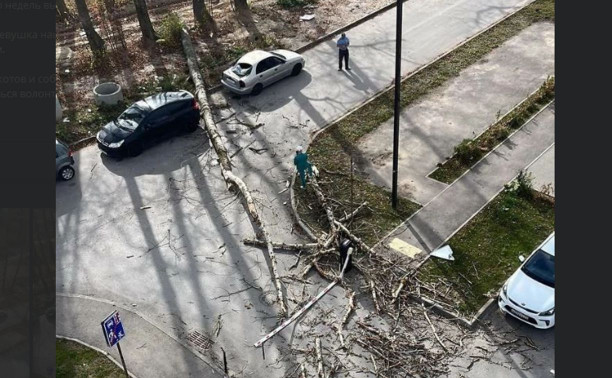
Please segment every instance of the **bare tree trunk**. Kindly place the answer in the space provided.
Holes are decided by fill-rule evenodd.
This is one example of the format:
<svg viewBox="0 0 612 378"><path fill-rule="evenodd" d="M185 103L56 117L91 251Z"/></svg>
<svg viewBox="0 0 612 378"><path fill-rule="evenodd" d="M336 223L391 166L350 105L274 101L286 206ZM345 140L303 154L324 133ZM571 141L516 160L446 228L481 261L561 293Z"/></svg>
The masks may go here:
<svg viewBox="0 0 612 378"><path fill-rule="evenodd" d="M157 38L156 37L148 12L148 8L146 4L145 0L134 0L137 16L142 34L144 39L151 42L155 42Z"/></svg>
<svg viewBox="0 0 612 378"><path fill-rule="evenodd" d="M230 160L228 154L215 125L210 108L202 76L197 63L197 59L194 48L187 30L184 27L181 32L182 43L190 73L192 79L196 88L195 95L200 105L200 111L201 117L204 121L204 126L207 133L218 156L221 167L221 172L224 179L229 187L237 187L245 201L245 207L254 225L254 229L260 232L260 237L266 245L266 251L271 263L273 281L277 290L277 297L281 308L280 315L286 317L288 313L282 290L281 283L278 272L276 259L271 240L269 235L255 205L249 189L243 180L233 174Z"/></svg>
<svg viewBox="0 0 612 378"><path fill-rule="evenodd" d="M233 2L235 9L239 12L249 11L250 10L247 0L233 0Z"/></svg>
<svg viewBox="0 0 612 378"><path fill-rule="evenodd" d="M193 6L194 18L199 28L206 32L214 31L215 27L214 26L214 21L211 15L207 9L205 4L205 0L193 0Z"/></svg>
<svg viewBox="0 0 612 378"><path fill-rule="evenodd" d="M65 21L71 19L72 17L66 5L65 0L57 0L56 4L56 8L59 20L61 21Z"/></svg>
<svg viewBox="0 0 612 378"><path fill-rule="evenodd" d="M99 55L105 52L104 42L100 36L95 30L91 19L89 11L85 2L85 0L75 0L76 5L80 21L83 28L86 34L89 44L94 55Z"/></svg>

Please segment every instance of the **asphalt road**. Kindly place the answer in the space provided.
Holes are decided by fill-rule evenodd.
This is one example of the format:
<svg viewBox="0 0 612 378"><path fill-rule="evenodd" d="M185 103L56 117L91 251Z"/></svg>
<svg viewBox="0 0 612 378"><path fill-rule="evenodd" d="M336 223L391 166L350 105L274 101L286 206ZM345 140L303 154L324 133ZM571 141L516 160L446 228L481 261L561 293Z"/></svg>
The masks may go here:
<svg viewBox="0 0 612 378"><path fill-rule="evenodd" d="M57 184L57 260L56 286L58 292L85 295L117 302L147 317L155 326L181 340L194 331L209 335L216 346L207 352L218 359L221 346L227 351L229 367L240 376L284 376L295 364L295 356L286 353L288 334L266 342L266 360L251 344L275 326L277 309L272 302L275 296L267 264L260 250L244 246L240 241L254 233L238 199L227 192L203 131L190 135L178 137L146 151L139 157L117 161L101 157L95 146L85 148L76 154L77 175L73 181ZM288 192L279 195L291 171L291 155L295 144L307 144L310 133L357 105L390 83L393 74L394 14L393 9L347 32L352 44L353 70L351 74L336 71L336 51L331 41L306 52L307 67L301 75L268 88L257 98L229 99L232 110L254 122L264 122L264 126L253 132L239 125L237 134L225 134L237 171L253 189L267 226L278 241L299 239L291 232L293 221L284 203L288 201ZM507 0L413 0L405 4L404 53L403 74L411 71L529 1ZM295 255L278 254L280 269L284 274L295 262ZM327 299L333 308L344 311L343 293L337 292ZM325 282L316 281L305 290L313 295ZM168 353L167 359L186 359L180 354ZM260 154L248 148L268 148ZM92 319L92 327L99 327L99 319Z"/></svg>

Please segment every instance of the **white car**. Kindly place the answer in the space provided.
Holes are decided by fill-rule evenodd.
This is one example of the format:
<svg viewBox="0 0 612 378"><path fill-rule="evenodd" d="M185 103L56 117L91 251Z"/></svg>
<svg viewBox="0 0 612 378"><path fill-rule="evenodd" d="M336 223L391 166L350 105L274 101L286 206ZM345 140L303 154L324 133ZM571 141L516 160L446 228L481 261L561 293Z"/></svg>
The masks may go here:
<svg viewBox="0 0 612 378"><path fill-rule="evenodd" d="M263 88L289 75L294 76L298 75L306 63L301 55L292 51L280 49L268 52L260 50L255 50L246 54L237 61L236 64L224 71L221 82L226 88L235 93L240 94L249 94L256 95L260 93Z"/></svg>
<svg viewBox="0 0 612 378"><path fill-rule="evenodd" d="M555 323L555 270L554 266L555 254L555 237L554 232L542 243L506 282L501 289L498 299L498 304L501 311L537 328L544 329L553 327Z"/></svg>

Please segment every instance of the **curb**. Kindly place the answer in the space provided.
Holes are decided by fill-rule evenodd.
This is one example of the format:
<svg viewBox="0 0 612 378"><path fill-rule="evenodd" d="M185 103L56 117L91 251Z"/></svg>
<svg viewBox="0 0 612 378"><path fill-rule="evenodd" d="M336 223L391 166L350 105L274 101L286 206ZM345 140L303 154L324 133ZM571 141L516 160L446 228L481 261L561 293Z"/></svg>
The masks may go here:
<svg viewBox="0 0 612 378"><path fill-rule="evenodd" d="M121 363L120 363L108 352L75 338L72 338L56 334L56 339L69 340L80 344L86 347L96 351L100 353L106 357L123 371L123 367ZM128 375L133 378L138 378L138 377L128 370Z"/></svg>
<svg viewBox="0 0 612 378"><path fill-rule="evenodd" d="M505 16L474 35L459 43L449 50L438 56L431 61L401 79L402 83L445 57L457 49L511 17L533 3L534 0L527 3L513 12ZM325 126L317 131L311 136L309 145L323 132L343 119L349 116L362 107L375 100L389 91L393 87L393 83L388 86L383 88L372 97L356 105L346 113L337 118L332 120ZM292 209L297 222L304 230L307 235L313 234L309 227L305 226L301 220L294 205L293 181L291 187ZM371 248L375 249L384 240L388 237L413 216L421 210L419 209L413 214L384 237ZM386 11L396 5L394 3L384 7ZM318 39L322 40L329 36L329 35ZM548 105L540 109L542 110L548 106ZM426 203L421 209L427 205ZM417 268L420 267L420 263Z"/></svg>
<svg viewBox="0 0 612 378"><path fill-rule="evenodd" d="M557 77L554 75L549 75L549 77L539 88L534 91L530 93L522 100L513 107L503 115L499 116L497 120L480 133L472 138L472 141L475 141L497 124L503 119L524 104L534 95L541 89L543 84L547 82L550 78L554 79ZM437 166L425 176L426 177L440 183L447 184L429 176L441 167ZM507 139L515 133L513 131L511 134L499 143L492 148L491 150L495 149ZM457 155L454 152L450 157L443 162L438 164L442 165L449 161ZM542 107L542 109L548 106L554 100L554 96L552 101ZM524 123L524 124L530 121L531 117ZM451 185L456 179L451 183L446 185ZM480 160L473 164L476 165ZM472 168L471 166L468 170ZM536 114L540 112L538 111Z"/></svg>
<svg viewBox="0 0 612 378"><path fill-rule="evenodd" d="M490 298L475 314L469 321L452 312L445 309L435 301L422 297L412 296L416 299L430 305L440 313L447 317L456 319L464 325L471 328L478 321L480 316L495 302L496 297ZM488 153L468 170L452 183L449 187L483 161L482 160L493 152L501 145L530 122L538 115L550 106L555 101L554 99L544 106L536 113L525 122L522 126L517 129L504 140ZM434 250L445 244L459 231L487 206L492 201L504 190L503 186L499 191L464 222L441 243L432 250ZM526 170L555 145L555 142L545 149L524 168ZM430 253L423 261L418 264L413 273L416 274L422 265L432 257ZM514 181L518 175L517 173L509 182ZM446 189L439 194L440 196ZM385 237L386 239L390 234ZM406 221L410 219L409 217Z"/></svg>
<svg viewBox="0 0 612 378"><path fill-rule="evenodd" d="M78 150L86 146L92 142L94 139L95 141L96 136L90 136L85 138L84 138L70 144L71 149L76 150Z"/></svg>
<svg viewBox="0 0 612 378"><path fill-rule="evenodd" d="M88 300L105 303L118 308L124 311L130 312L149 324L158 330L163 334L167 336L191 352L194 356L202 361L214 371L222 376L226 377L228 376L212 363L204 359L204 355L185 342L172 335L169 334L164 331L154 323L150 321L144 316L138 312L124 306L123 305L113 301L101 298L97 298L85 295L56 292L56 296L71 298L85 299Z"/></svg>

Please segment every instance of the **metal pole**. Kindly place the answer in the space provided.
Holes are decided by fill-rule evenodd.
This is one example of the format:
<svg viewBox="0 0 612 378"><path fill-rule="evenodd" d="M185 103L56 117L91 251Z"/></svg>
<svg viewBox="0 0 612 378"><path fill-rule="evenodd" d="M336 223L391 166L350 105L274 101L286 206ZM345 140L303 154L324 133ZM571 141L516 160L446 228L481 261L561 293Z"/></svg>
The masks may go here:
<svg viewBox="0 0 612 378"><path fill-rule="evenodd" d="M393 209L397 209L397 197L398 175L398 160L399 138L400 95L401 81L401 52L402 30L402 12L403 0L397 0L397 4L396 9L397 13L396 22L396 54L395 77L394 119L393 154L392 190L392 205Z"/></svg>
<svg viewBox="0 0 612 378"><path fill-rule="evenodd" d="M350 166L350 206L349 208L350 212L349 214L353 212L354 205L353 198L353 150L351 146ZM349 231L351 228L352 222L352 218L349 224Z"/></svg>
<svg viewBox="0 0 612 378"><path fill-rule="evenodd" d="M118 342L116 343L121 360L124 370L126 377L127 378L129 378L128 370L127 369L123 355L121 350L120 343Z"/></svg>

